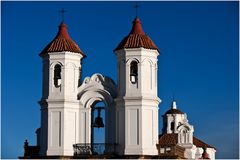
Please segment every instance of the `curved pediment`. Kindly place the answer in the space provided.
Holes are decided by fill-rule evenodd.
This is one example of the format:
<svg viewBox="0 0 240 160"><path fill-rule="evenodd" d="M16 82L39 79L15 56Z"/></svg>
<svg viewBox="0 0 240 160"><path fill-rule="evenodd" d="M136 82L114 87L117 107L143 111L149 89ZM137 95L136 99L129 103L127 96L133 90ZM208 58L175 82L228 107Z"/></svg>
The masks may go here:
<svg viewBox="0 0 240 160"><path fill-rule="evenodd" d="M89 102L94 101L91 103L98 101L102 101L108 105L108 106L112 103L113 103L114 98L116 98L117 94L117 87L113 80L110 78L102 75L98 73L96 73L90 77L86 77L83 82L81 86L78 89L78 100L80 100L80 103L84 104L84 108L86 103L87 105L88 103Z"/></svg>
<svg viewBox="0 0 240 160"><path fill-rule="evenodd" d="M187 123L183 123L185 124L181 124L177 127L178 133L181 133L182 131L193 132L193 126Z"/></svg>

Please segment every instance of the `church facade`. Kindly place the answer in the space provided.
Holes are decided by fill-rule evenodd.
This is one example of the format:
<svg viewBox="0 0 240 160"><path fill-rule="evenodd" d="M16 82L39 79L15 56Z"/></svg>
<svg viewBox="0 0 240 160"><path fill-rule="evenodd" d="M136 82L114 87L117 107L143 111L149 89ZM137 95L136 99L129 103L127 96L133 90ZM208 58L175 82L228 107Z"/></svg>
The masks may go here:
<svg viewBox="0 0 240 160"><path fill-rule="evenodd" d="M130 32L119 44L114 51L116 56L117 64L117 84L110 78L97 73L81 81L82 63L82 59L86 56L75 42L70 37L67 30L67 26L63 21L59 26L59 30L56 36L43 50L40 54L42 61L43 68L42 91L42 97L39 102L41 109L41 125L37 132L37 146L29 146L26 140L24 147L24 158L51 157L101 158L103 156L110 158L118 157L127 158L139 158L143 157L150 158L206 158L215 159L215 154L216 150L211 146L199 140L193 136L193 126L188 123L186 114L177 109L175 100L172 105L172 108L163 115L163 121L164 125L161 136L158 132L159 117L158 116L158 106L161 101L157 94L157 65L159 50L152 40L143 31L140 20L136 17L133 22L132 28ZM100 128L105 127L105 144L94 144L94 128ZM105 113L105 122L101 116L103 109ZM104 103L104 108L96 105L100 102ZM98 113L96 118L93 113ZM101 151L97 150L101 147Z"/></svg>

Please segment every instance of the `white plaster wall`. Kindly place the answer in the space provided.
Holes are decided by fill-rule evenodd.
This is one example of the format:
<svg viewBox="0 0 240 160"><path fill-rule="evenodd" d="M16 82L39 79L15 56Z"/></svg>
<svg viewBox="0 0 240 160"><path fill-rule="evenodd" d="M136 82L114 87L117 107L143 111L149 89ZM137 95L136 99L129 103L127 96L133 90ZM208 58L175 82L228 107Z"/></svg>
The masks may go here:
<svg viewBox="0 0 240 160"><path fill-rule="evenodd" d="M41 101L39 102L41 106L41 138L42 142L40 146L41 150L39 155L62 155L69 156L73 155L73 144L79 141L79 103L77 99L78 87L78 81L80 76L80 72L82 55L78 53L66 52L56 52L54 53L49 53L48 56L43 57L43 91ZM61 65L61 87L55 87L54 82L54 68L56 64Z"/></svg>
<svg viewBox="0 0 240 160"><path fill-rule="evenodd" d="M192 144L187 144L189 145L179 145L185 148L184 155L185 158L190 159L195 159L196 151L197 151L197 147L196 146Z"/></svg>
<svg viewBox="0 0 240 160"><path fill-rule="evenodd" d="M195 154L195 159L199 159L202 158L203 150L201 147L197 147Z"/></svg>
<svg viewBox="0 0 240 160"><path fill-rule="evenodd" d="M175 121L174 120L173 116L172 115L170 116L167 115L167 132L168 134L172 133L171 126L171 122Z"/></svg>
<svg viewBox="0 0 240 160"><path fill-rule="evenodd" d="M123 49L116 52L118 63L118 89L119 91L118 98L115 100L117 105L117 141L121 147L119 147L119 154L136 155L157 155L157 150L156 146L158 139L158 104L161 102L157 95L157 57L159 53L155 50L140 48L133 48L131 49ZM138 62L138 80L136 84L131 83L130 78L130 65L132 61ZM120 119L120 115L125 115L124 119ZM121 134L124 129L124 135Z"/></svg>
<svg viewBox="0 0 240 160"><path fill-rule="evenodd" d="M90 133L91 131L89 127L86 126L88 126L92 123L90 123L91 119L90 120L91 113L91 109L89 108L80 108L79 115L80 120L79 123L79 139L78 143L90 143L91 141Z"/></svg>
<svg viewBox="0 0 240 160"><path fill-rule="evenodd" d="M210 159L215 159L215 155L216 151L214 148L207 148L206 152L208 153Z"/></svg>
<svg viewBox="0 0 240 160"><path fill-rule="evenodd" d="M79 112L78 101L73 102L73 101L68 102L68 101L57 102L49 99L48 104L48 138L47 155L62 155L69 156L73 155L73 147L72 145L76 142L78 142L78 138L77 135L79 134L78 131L79 122L78 119L79 119L78 114Z"/></svg>
<svg viewBox="0 0 240 160"><path fill-rule="evenodd" d="M216 151L214 148L207 148L207 150L206 151L209 157L209 158L214 160L215 159L215 155ZM203 148L199 147L197 147L196 150L195 155L195 159L199 159L202 158L202 155L204 151Z"/></svg>
<svg viewBox="0 0 240 160"><path fill-rule="evenodd" d="M132 107L126 110L126 121L130 123L126 123L127 131L126 129L127 133L125 134L127 134L127 138L126 140L127 146L138 146L139 144L139 109L134 107L134 108Z"/></svg>
<svg viewBox="0 0 240 160"><path fill-rule="evenodd" d="M47 85L49 86L49 91L48 99L66 99L70 100L71 99L76 100L77 91L78 87L78 82L80 74L81 63L82 55L77 53L67 52L55 52L53 53L49 53L49 81ZM53 79L54 75L54 67L57 63L61 65L61 86L57 88L55 87Z"/></svg>
<svg viewBox="0 0 240 160"><path fill-rule="evenodd" d="M157 154L156 145L158 142L158 126L155 124L158 124L157 118L158 120L157 112L158 114L158 108L155 106L148 105L144 105L142 111L142 115L141 124L142 122L141 134L142 142L143 154L155 155Z"/></svg>
<svg viewBox="0 0 240 160"><path fill-rule="evenodd" d="M62 129L63 125L62 120L63 117L62 116L63 114L61 110L52 110L54 111L50 111L50 124L49 122L50 128L49 126L50 133L49 137L50 141L49 141L50 143L49 147L53 148L57 148L62 146Z"/></svg>
<svg viewBox="0 0 240 160"><path fill-rule="evenodd" d="M64 113L65 119L64 117L63 139L64 151L64 155L73 155L73 144L80 142L77 135L79 135L79 117L78 115L79 111L78 107L78 103L75 103L75 105L72 105L72 108L66 109L64 109Z"/></svg>
<svg viewBox="0 0 240 160"><path fill-rule="evenodd" d="M54 107L55 105L49 104L47 106L51 108L50 109L48 108L48 136L47 155L63 155L63 130L62 130L64 126L63 121L64 118L63 113L63 107L58 107Z"/></svg>
<svg viewBox="0 0 240 160"><path fill-rule="evenodd" d="M160 54L155 50L140 48L134 48L132 49L124 49L117 51L116 50L116 54L118 62L118 74L119 96L143 96L143 95L148 97L153 96L157 97L157 56ZM130 81L130 64L133 60L138 62L138 83L133 85Z"/></svg>
<svg viewBox="0 0 240 160"><path fill-rule="evenodd" d="M147 100L138 100L140 99L133 100L125 99L125 104L124 108L126 116L125 119L125 136L120 136L125 139L125 145L124 154L131 155L157 155L157 150L156 145L158 141L158 108L156 107L156 103L155 101Z"/></svg>

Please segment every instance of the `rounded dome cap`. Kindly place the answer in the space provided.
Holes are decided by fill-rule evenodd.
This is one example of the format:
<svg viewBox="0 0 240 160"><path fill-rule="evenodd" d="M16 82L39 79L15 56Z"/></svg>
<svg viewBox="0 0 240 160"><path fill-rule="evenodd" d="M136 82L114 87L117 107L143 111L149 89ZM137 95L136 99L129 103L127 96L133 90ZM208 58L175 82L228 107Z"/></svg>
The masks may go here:
<svg viewBox="0 0 240 160"><path fill-rule="evenodd" d="M168 114L185 114L183 112L178 109L172 109L168 110L165 114L165 115Z"/></svg>
<svg viewBox="0 0 240 160"><path fill-rule="evenodd" d="M44 49L39 55L42 56L46 55L47 53L54 52L58 52L67 51L81 54L82 55L85 57L85 54L81 51L79 47L70 37L67 30L67 26L66 24L62 22L59 26L59 30L56 36Z"/></svg>
<svg viewBox="0 0 240 160"><path fill-rule="evenodd" d="M167 111L164 115L171 114L185 114L183 112L178 109L177 108L176 102L174 99L172 103L171 109Z"/></svg>
<svg viewBox="0 0 240 160"><path fill-rule="evenodd" d="M146 35L145 34L143 30L141 25L141 21L136 17L133 22L133 26L129 35L124 38L119 44L114 51L119 50L125 48L138 48L142 47L148 49L154 49L159 51L157 47L150 38Z"/></svg>

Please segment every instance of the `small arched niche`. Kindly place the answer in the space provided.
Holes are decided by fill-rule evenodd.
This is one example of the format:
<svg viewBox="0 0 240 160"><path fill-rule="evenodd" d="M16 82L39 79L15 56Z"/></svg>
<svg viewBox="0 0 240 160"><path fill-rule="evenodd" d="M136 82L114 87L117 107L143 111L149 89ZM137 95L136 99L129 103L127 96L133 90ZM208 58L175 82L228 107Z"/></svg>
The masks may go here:
<svg viewBox="0 0 240 160"><path fill-rule="evenodd" d="M171 122L171 127L170 125L172 133L174 133L175 126L175 122Z"/></svg>
<svg viewBox="0 0 240 160"><path fill-rule="evenodd" d="M54 85L56 88L60 87L61 83L61 65L57 64L54 66Z"/></svg>
<svg viewBox="0 0 240 160"><path fill-rule="evenodd" d="M98 101L94 103L93 104L91 107L91 128L92 132L91 143L105 143L105 128L106 124L105 117L105 112L106 106L104 102L102 101ZM101 124L100 122L102 122L102 126Z"/></svg>
<svg viewBox="0 0 240 160"><path fill-rule="evenodd" d="M132 84L136 84L138 80L138 65L137 61L133 60L130 64L130 81Z"/></svg>

